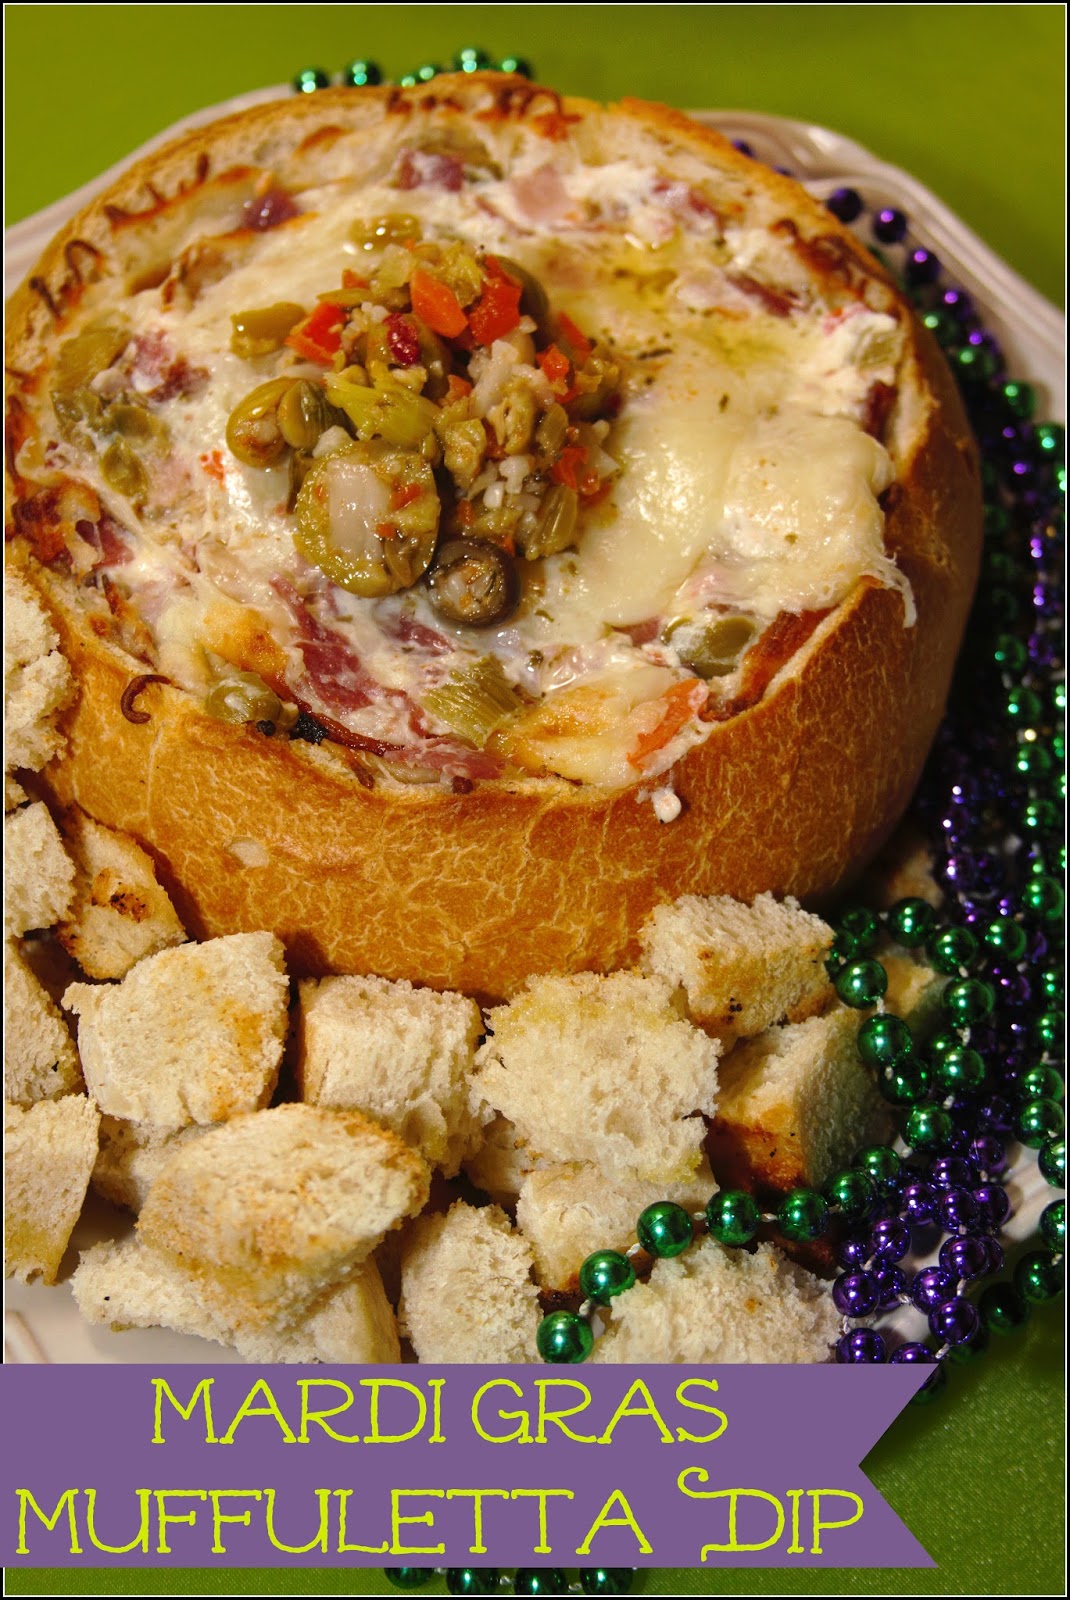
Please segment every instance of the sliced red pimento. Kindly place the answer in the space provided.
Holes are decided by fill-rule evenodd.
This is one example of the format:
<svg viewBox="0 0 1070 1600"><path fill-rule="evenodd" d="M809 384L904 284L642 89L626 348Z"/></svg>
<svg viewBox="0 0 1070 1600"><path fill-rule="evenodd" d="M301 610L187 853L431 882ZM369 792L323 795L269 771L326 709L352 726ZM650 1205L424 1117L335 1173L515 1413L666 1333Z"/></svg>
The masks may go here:
<svg viewBox="0 0 1070 1600"><path fill-rule="evenodd" d="M474 508L470 500L463 499L458 502L456 510L456 517L459 524L463 527L471 526L475 518Z"/></svg>
<svg viewBox="0 0 1070 1600"><path fill-rule="evenodd" d="M385 326L388 344L393 361L399 366L408 367L418 364L420 357L419 335L412 319L401 313L396 312L386 317Z"/></svg>
<svg viewBox="0 0 1070 1600"><path fill-rule="evenodd" d="M346 320L345 309L329 302L321 302L310 314L292 330L285 340L285 344L307 359L322 365L330 365L341 346L341 330Z"/></svg>
<svg viewBox="0 0 1070 1600"><path fill-rule="evenodd" d="M577 367L582 367L589 358L593 350L593 344L565 313L560 313L558 319L559 326L572 351L573 359Z"/></svg>
<svg viewBox="0 0 1070 1600"><path fill-rule="evenodd" d="M389 504L390 511L396 511L402 509L420 498L422 491L419 485L414 483L403 485L397 485L392 491Z"/></svg>
<svg viewBox="0 0 1070 1600"><path fill-rule="evenodd" d="M568 389L571 370L571 364L568 358L556 344L552 344L537 354L536 360L545 377L558 395L563 395Z"/></svg>
<svg viewBox="0 0 1070 1600"><path fill-rule="evenodd" d="M377 524L376 531L377 536L383 540L390 540L399 537L399 530L395 524L386 521L382 521Z"/></svg>
<svg viewBox="0 0 1070 1600"><path fill-rule="evenodd" d="M585 447L577 445L569 445L564 448L551 469L551 475L554 481L575 490L581 487L576 478L578 471L586 463L588 451Z"/></svg>
<svg viewBox="0 0 1070 1600"><path fill-rule="evenodd" d="M369 284L368 280L351 268L344 268L342 274L342 287L346 289L367 288Z"/></svg>
<svg viewBox="0 0 1070 1600"><path fill-rule="evenodd" d="M469 323L458 300L449 287L418 267L412 274L409 284L413 312L432 331L446 338L454 338L464 333Z"/></svg>
<svg viewBox="0 0 1070 1600"><path fill-rule="evenodd" d="M708 694L705 686L693 680L679 682L671 687L663 698L665 710L658 724L648 732L641 734L626 757L632 766L640 766L647 757L665 746L701 708ZM702 691L700 699L697 689Z"/></svg>
<svg viewBox="0 0 1070 1600"><path fill-rule="evenodd" d="M474 387L470 381L455 374L450 374L448 378L448 386L446 399L447 403L454 402L469 395Z"/></svg>
<svg viewBox="0 0 1070 1600"><path fill-rule="evenodd" d="M507 275L493 257L487 259L488 273L480 296L468 313L470 327L477 344L488 345L514 331L520 323L520 302L523 290L521 284Z"/></svg>

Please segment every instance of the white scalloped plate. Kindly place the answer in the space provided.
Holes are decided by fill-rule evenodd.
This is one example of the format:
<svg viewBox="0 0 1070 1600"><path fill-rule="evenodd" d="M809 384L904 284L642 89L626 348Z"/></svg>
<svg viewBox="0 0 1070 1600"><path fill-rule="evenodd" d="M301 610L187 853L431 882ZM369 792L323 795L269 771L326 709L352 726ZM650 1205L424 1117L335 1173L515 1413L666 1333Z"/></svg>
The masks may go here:
<svg viewBox="0 0 1070 1600"><path fill-rule="evenodd" d="M697 110L692 116L732 138L745 140L761 160L790 169L820 199L844 184L856 189L867 205L894 204L910 218L911 240L936 252L948 279L969 290L990 329L1002 343L1011 372L1036 386L1042 414L1054 420L1065 420L1065 318L961 222L935 195L906 173L877 159L860 145L825 128L762 114ZM65 1281L77 1262L77 1251L102 1238L129 1232L130 1218L91 1197L72 1239L58 1286L10 1284L6 1293L5 1358L15 1362L216 1364L241 1361L236 1353L217 1344L159 1329L113 1333L82 1321ZM55 232L134 160L186 130L290 93L284 85L248 94L201 111L173 125L87 185L10 228L5 235L5 291L26 276ZM1023 1151L1006 1181L1014 1210L1003 1236L1010 1245L1024 1242L1035 1231L1040 1212L1052 1197L1031 1153ZM922 1315L906 1307L890 1319L906 1338L923 1338L928 1330Z"/></svg>

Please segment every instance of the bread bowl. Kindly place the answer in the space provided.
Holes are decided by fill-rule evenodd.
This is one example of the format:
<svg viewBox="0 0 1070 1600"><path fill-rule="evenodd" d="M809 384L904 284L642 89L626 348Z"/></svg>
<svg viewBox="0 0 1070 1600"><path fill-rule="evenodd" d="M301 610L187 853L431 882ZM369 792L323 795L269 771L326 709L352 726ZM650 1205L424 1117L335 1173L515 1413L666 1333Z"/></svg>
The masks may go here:
<svg viewBox="0 0 1070 1600"><path fill-rule="evenodd" d="M297 973L368 972L500 998L537 971L607 970L634 959L642 917L679 893L821 897L842 886L884 840L909 798L941 711L979 560L980 496L976 458L953 384L936 349L869 255L803 190L676 113L632 101L606 111L501 75L472 74L409 90L330 91L258 108L191 134L142 161L62 232L11 304L9 457L14 499L12 553L49 605L79 691L62 724L67 746L42 772L50 797L131 834L152 854L184 925L197 937L272 927ZM146 460L152 489L200 430L194 549L221 554L210 533L274 478L226 453L225 421L244 395L302 352L291 348L248 359L225 349L256 272L270 257L272 291L306 311L369 242L347 238L349 223L375 219L392 184L426 240L472 244L484 287L499 254L539 275L558 340L561 313L620 373L603 415L607 495L580 517L576 547L518 563L524 594L511 630L452 628L430 612L425 578L387 599L344 593L348 618L389 615L447 638L438 687L455 659L499 659L520 705L491 735L490 760L433 719L423 748L448 754L432 771L304 691L276 697L311 707L315 744L205 714L220 662L270 678L287 610L280 601L266 630L243 619L209 636L212 660L198 678L176 618L165 639L131 573L188 544L166 505L154 526L100 476L94 449L59 437L52 399L68 345L96 318L121 315L133 336L103 371L121 375L106 404L140 398L182 444ZM706 680L688 667L669 630L683 609L684 638L697 617L750 618L752 643L732 671ZM658 675L646 700L603 698L594 736L572 742L556 694L605 686L591 662ZM320 604L343 593L292 547L292 516L267 519L273 550ZM551 639L548 676L518 672L516 634L526 655L546 644L534 612L549 592L580 637ZM787 558L756 481L774 447L766 505L794 492L800 529ZM442 539L470 491L437 471ZM675 519L641 514L669 485L676 485ZM208 383L182 398L214 329ZM325 263L307 240L333 227L336 241ZM305 665L319 639L313 630L290 650ZM670 355L651 331L669 306ZM823 475L807 490L805 466L823 452ZM535 367L555 343L535 329ZM454 341L446 366L473 371ZM165 323L171 346L151 343Z"/></svg>

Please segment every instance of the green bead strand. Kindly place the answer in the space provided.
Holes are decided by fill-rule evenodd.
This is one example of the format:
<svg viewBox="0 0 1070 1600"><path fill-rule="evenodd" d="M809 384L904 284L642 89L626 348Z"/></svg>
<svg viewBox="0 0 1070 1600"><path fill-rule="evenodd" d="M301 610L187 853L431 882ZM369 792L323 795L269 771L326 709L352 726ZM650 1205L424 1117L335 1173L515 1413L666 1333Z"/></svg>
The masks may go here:
<svg viewBox="0 0 1070 1600"><path fill-rule="evenodd" d="M560 1569L543 1568L535 1569L521 1569L516 1570L513 1585L514 1592L519 1595L531 1596L552 1595L560 1595L567 1592L567 1582L565 1572Z"/></svg>
<svg viewBox="0 0 1070 1600"><path fill-rule="evenodd" d="M877 1069L893 1065L901 1058L908 1056L912 1053L913 1041L909 1026L900 1018L889 1013L875 1015L865 1020L859 1029L857 1045L860 1056L866 1064Z"/></svg>
<svg viewBox="0 0 1070 1600"><path fill-rule="evenodd" d="M926 1064L918 1058L910 1057L898 1061L893 1068L878 1076L876 1085L879 1093L889 1104L900 1106L915 1106L928 1096L934 1074Z"/></svg>
<svg viewBox="0 0 1070 1600"><path fill-rule="evenodd" d="M530 80L534 75L534 70L527 60L514 54L503 58L497 63L497 71L518 75Z"/></svg>
<svg viewBox="0 0 1070 1600"><path fill-rule="evenodd" d="M859 950L867 953L876 947L880 934L880 922L878 916L866 907L852 907L845 911L838 920L837 931L845 932L856 940Z"/></svg>
<svg viewBox="0 0 1070 1600"><path fill-rule="evenodd" d="M646 1253L659 1258L672 1258L682 1253L692 1242L694 1230L692 1218L683 1207L673 1202L665 1201L652 1204L641 1213L636 1226L637 1239Z"/></svg>
<svg viewBox="0 0 1070 1600"><path fill-rule="evenodd" d="M1023 1256L1018 1262L1014 1274L1015 1287L1024 1300L1033 1303L1043 1303L1056 1298L1064 1292L1064 1271L1061 1261L1055 1261L1047 1253L1036 1251Z"/></svg>
<svg viewBox="0 0 1070 1600"><path fill-rule="evenodd" d="M1019 1098L1024 1101L1034 1101L1043 1099L1058 1102L1062 1100L1064 1093L1063 1077L1057 1068L1046 1064L1039 1064L1025 1072L1015 1085L1015 1090Z"/></svg>
<svg viewBox="0 0 1070 1600"><path fill-rule="evenodd" d="M1028 942L1026 935L1020 924L1006 917L998 917L986 927L982 935L983 942L987 947L1010 961L1017 961L1024 957Z"/></svg>
<svg viewBox="0 0 1070 1600"><path fill-rule="evenodd" d="M627 1256L612 1250L600 1250L587 1257L579 1270L579 1287L585 1298L603 1304L635 1285L636 1277L633 1266Z"/></svg>
<svg viewBox="0 0 1070 1600"><path fill-rule="evenodd" d="M957 976L963 968L968 968L976 958L978 951L978 943L974 935L966 928L951 928L940 933L927 945L926 950L931 964L937 972L947 976Z"/></svg>
<svg viewBox="0 0 1070 1600"><path fill-rule="evenodd" d="M817 1239L827 1230L829 1222L829 1210L824 1198L819 1192L799 1187L785 1197L777 1211L777 1222L783 1234L790 1239L802 1242L812 1242Z"/></svg>
<svg viewBox="0 0 1070 1600"><path fill-rule="evenodd" d="M881 1194L895 1193L902 1164L900 1157L894 1150L883 1146L870 1146L862 1149L855 1155L852 1165L860 1169L868 1175Z"/></svg>
<svg viewBox="0 0 1070 1600"><path fill-rule="evenodd" d="M982 1321L976 1333L968 1340L963 1343L952 1346L949 1353L950 1359L958 1364L971 1365L987 1352L989 1345L989 1332Z"/></svg>
<svg viewBox="0 0 1070 1600"><path fill-rule="evenodd" d="M940 1362L926 1381L911 1399L911 1405L926 1406L940 1398L947 1384L947 1367L945 1362Z"/></svg>
<svg viewBox="0 0 1070 1600"><path fill-rule="evenodd" d="M450 1594L460 1596L496 1594L500 1588L498 1569L447 1569L445 1576L447 1590Z"/></svg>
<svg viewBox="0 0 1070 1600"><path fill-rule="evenodd" d="M877 1004L887 990L887 975L880 963L869 959L861 959L847 963L835 976L834 986L839 997L844 1004L856 1009L868 1009Z"/></svg>
<svg viewBox="0 0 1070 1600"><path fill-rule="evenodd" d="M1041 1146L1038 1155L1038 1167L1046 1182L1052 1187L1065 1188L1066 1164L1065 1136L1061 1135L1049 1140Z"/></svg>
<svg viewBox="0 0 1070 1600"><path fill-rule="evenodd" d="M919 898L906 898L894 903L887 915L887 926L889 934L899 944L908 948L915 948L924 945L933 934L935 927L935 912L928 902Z"/></svg>
<svg viewBox="0 0 1070 1600"><path fill-rule="evenodd" d="M475 47L469 46L459 50L453 60L453 69L458 72L469 73L489 69L492 65L492 59L488 53Z"/></svg>
<svg viewBox="0 0 1070 1600"><path fill-rule="evenodd" d="M1016 686L1008 692L1004 703L1007 717L1015 726L1033 726L1039 722L1043 714L1043 703L1039 694L1025 686Z"/></svg>
<svg viewBox="0 0 1070 1600"><path fill-rule="evenodd" d="M1031 420L1035 412L1036 396L1034 388L1027 382L1008 380L999 385L999 393L1011 412L1021 420Z"/></svg>
<svg viewBox="0 0 1070 1600"><path fill-rule="evenodd" d="M1060 810L1051 800L1030 800L1023 809L1021 819L1022 827L1032 833L1054 833L1061 825L1062 820Z"/></svg>
<svg viewBox="0 0 1070 1600"><path fill-rule="evenodd" d="M826 1200L830 1206L838 1209L845 1219L852 1222L863 1219L870 1214L878 1200L877 1186L867 1172L857 1168L851 1168L834 1175L825 1186L823 1193Z"/></svg>
<svg viewBox="0 0 1070 1600"><path fill-rule="evenodd" d="M595 1596L623 1595L631 1591L635 1575L633 1569L619 1568L598 1568L596 1569L581 1569L579 1573L580 1586L584 1594Z"/></svg>
<svg viewBox="0 0 1070 1600"><path fill-rule="evenodd" d="M1065 1199L1061 1198L1048 1205L1042 1213L1039 1222L1039 1229L1041 1236L1051 1251L1062 1254L1065 1249Z"/></svg>
<svg viewBox="0 0 1070 1600"><path fill-rule="evenodd" d="M758 1207L752 1196L744 1191L734 1190L722 1190L710 1198L706 1208L706 1221L709 1234L716 1240L724 1245L738 1248L748 1244L757 1234L761 1219Z"/></svg>
<svg viewBox="0 0 1070 1600"><path fill-rule="evenodd" d="M1055 460L1063 455L1065 450L1065 433L1063 427L1057 423L1041 423L1034 429L1034 443L1044 457Z"/></svg>
<svg viewBox="0 0 1070 1600"><path fill-rule="evenodd" d="M307 68L302 70L294 77L292 86L295 92L309 94L327 88L330 82L329 75L320 68ZM400 1571L409 1569L395 1569Z"/></svg>
<svg viewBox="0 0 1070 1600"><path fill-rule="evenodd" d="M536 1338L538 1353L545 1362L555 1364L578 1364L586 1360L593 1348L594 1336L588 1322L576 1313L560 1310L551 1313L540 1322Z"/></svg>
<svg viewBox="0 0 1070 1600"><path fill-rule="evenodd" d="M1015 1333L1025 1326L1029 1316L1029 1307L1015 1288L1009 1283L1000 1283L989 1286L980 1297L979 1308L983 1323L988 1331L1002 1335Z"/></svg>
<svg viewBox="0 0 1070 1600"><path fill-rule="evenodd" d="M925 1153L938 1153L948 1148L954 1132L954 1127L951 1117L941 1108L934 1106L915 1106L907 1116L903 1132L904 1140L911 1149Z"/></svg>
<svg viewBox="0 0 1070 1600"><path fill-rule="evenodd" d="M1039 1013L1033 1018L1030 1030L1034 1042L1043 1050L1054 1050L1065 1036L1066 1022L1064 1012L1053 1009Z"/></svg>
<svg viewBox="0 0 1070 1600"><path fill-rule="evenodd" d="M992 658L998 668L1009 674L1017 674L1024 670L1028 661L1028 653L1025 645L1017 636L1010 634L1000 634L996 639L992 652Z"/></svg>
<svg viewBox="0 0 1070 1600"><path fill-rule="evenodd" d="M987 1075L986 1064L978 1052L965 1046L961 1046L944 1054L933 1070L933 1080L939 1091L946 1095L975 1092L983 1086Z"/></svg>
<svg viewBox="0 0 1070 1600"><path fill-rule="evenodd" d="M984 1021L993 1013L995 996L992 986L977 979L966 978L949 983L941 996L941 1005L956 1026L965 1027Z"/></svg>
<svg viewBox="0 0 1070 1600"><path fill-rule="evenodd" d="M383 1569L384 1575L393 1587L403 1590L410 1590L422 1587L431 1582L435 1575L434 1570L409 1567Z"/></svg>
<svg viewBox="0 0 1070 1600"><path fill-rule="evenodd" d="M382 83L382 71L374 61L358 59L347 64L342 75L342 82L351 87L357 87L376 86Z"/></svg>
<svg viewBox="0 0 1070 1600"><path fill-rule="evenodd" d="M1031 1148L1038 1149L1048 1141L1062 1135L1065 1125L1065 1118L1062 1108L1056 1100L1041 1098L1025 1103L1019 1110L1015 1124L1015 1132L1020 1141Z"/></svg>

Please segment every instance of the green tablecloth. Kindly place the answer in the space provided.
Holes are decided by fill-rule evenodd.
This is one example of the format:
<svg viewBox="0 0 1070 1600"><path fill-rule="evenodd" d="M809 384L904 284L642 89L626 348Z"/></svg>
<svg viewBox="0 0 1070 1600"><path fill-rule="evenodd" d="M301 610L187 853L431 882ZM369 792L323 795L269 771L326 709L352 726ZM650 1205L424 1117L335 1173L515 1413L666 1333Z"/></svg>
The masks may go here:
<svg viewBox="0 0 1070 1600"><path fill-rule="evenodd" d="M17 221L84 182L171 122L207 104L288 78L306 64L337 71L353 56L373 57L393 77L426 60L445 61L466 42L529 57L545 82L599 99L631 93L688 107L747 108L818 122L843 132L920 178L1042 292L1058 300L1063 282L1063 12L1060 6L15 6L7 7L8 222ZM939 1564L935 1573L664 1572L641 1581L646 1593L1062 1593L1060 1311L1037 1312L1024 1339L996 1347L977 1370L960 1372L940 1405L909 1411L870 1457L871 1474ZM123 1573L80 1576L10 1572L9 1593L338 1593L385 1592L381 1576L342 1570L320 1574Z"/></svg>

